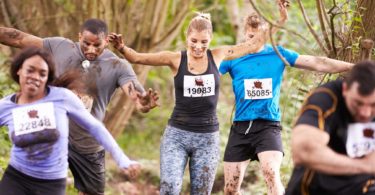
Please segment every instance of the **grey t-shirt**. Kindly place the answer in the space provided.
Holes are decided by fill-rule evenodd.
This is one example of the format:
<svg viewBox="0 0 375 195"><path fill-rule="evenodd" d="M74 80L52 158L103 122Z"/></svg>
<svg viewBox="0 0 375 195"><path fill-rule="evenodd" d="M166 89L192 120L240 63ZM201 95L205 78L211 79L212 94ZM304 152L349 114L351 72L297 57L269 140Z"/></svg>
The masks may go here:
<svg viewBox="0 0 375 195"><path fill-rule="evenodd" d="M136 75L130 64L125 60L118 57L108 49L105 49L101 55L94 61L90 61L89 71L95 79L92 80L96 83L96 96L94 99L91 112L95 117L101 121L104 119L106 108L112 96L116 89L130 81L138 82ZM83 54L78 43L62 37L51 37L49 38L43 38L43 44L44 48L51 52L56 64L56 76L59 76L70 69L83 68L81 64L86 59ZM69 141L80 153L92 153L97 152L103 149L92 136L72 121L70 121L70 126Z"/></svg>

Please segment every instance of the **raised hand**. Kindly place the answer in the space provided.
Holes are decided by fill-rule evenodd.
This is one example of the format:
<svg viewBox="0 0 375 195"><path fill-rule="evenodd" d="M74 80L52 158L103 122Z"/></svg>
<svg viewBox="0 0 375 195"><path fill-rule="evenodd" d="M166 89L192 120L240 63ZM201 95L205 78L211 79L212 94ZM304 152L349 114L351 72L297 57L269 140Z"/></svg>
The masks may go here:
<svg viewBox="0 0 375 195"><path fill-rule="evenodd" d="M279 0L279 4L280 2L282 6L286 8L290 6L290 2L287 0Z"/></svg>
<svg viewBox="0 0 375 195"><path fill-rule="evenodd" d="M122 35L120 34L112 33L111 32L109 36L108 34L109 42L112 43L113 47L118 50L118 51L123 52L122 50L125 45L124 44L124 40L123 42Z"/></svg>
<svg viewBox="0 0 375 195"><path fill-rule="evenodd" d="M284 25L288 18L287 6L288 8L289 6L289 1L285 0L279 0L278 4L280 16L280 20L278 20L278 25L282 26L283 25Z"/></svg>

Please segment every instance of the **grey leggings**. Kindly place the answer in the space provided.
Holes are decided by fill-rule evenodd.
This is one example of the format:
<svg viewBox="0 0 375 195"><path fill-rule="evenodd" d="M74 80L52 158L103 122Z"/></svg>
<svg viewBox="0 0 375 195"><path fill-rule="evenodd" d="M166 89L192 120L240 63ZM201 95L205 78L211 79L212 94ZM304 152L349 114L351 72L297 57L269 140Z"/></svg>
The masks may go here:
<svg viewBox="0 0 375 195"><path fill-rule="evenodd" d="M173 127L167 126L164 133L160 148L161 168L160 195L176 195L180 194L184 172L187 162L189 162L189 167L191 188L190 195L206 195L211 194L211 190L213 185L220 154L219 143L219 133L218 131L211 133L196 133L183 130Z"/></svg>

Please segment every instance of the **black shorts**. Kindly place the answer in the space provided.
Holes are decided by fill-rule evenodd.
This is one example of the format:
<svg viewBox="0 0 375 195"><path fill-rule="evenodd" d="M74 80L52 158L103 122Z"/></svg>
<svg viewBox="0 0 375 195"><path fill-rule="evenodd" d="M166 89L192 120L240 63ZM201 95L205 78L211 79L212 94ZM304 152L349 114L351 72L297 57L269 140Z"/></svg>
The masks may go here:
<svg viewBox="0 0 375 195"><path fill-rule="evenodd" d="M248 160L259 160L257 154L261 152L268 151L278 151L283 152L282 142L281 137L281 132L282 128L280 122L276 121L260 120L258 119L253 121L250 129L248 129L250 125L250 121L236 121L232 124L227 144L224 155L224 162L240 162Z"/></svg>
<svg viewBox="0 0 375 195"><path fill-rule="evenodd" d="M105 151L103 150L96 153L85 154L81 154L75 150L72 146L69 145L68 159L69 163L69 167L73 175L74 179L74 184L75 188L82 192L87 193L91 195L103 195L105 187Z"/></svg>
<svg viewBox="0 0 375 195"><path fill-rule="evenodd" d="M2 179L0 182L0 195L43 195L41 194L65 195L66 183L66 178L50 180L41 179L29 176L17 170L10 165L6 169Z"/></svg>

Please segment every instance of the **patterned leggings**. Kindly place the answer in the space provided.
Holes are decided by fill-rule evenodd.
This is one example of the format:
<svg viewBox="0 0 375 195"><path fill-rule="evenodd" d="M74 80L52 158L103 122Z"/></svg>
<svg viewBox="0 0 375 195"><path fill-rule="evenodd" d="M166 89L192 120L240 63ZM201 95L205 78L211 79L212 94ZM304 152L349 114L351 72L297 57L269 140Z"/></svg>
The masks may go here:
<svg viewBox="0 0 375 195"><path fill-rule="evenodd" d="M211 194L211 190L214 182L217 167L220 155L219 142L219 133L218 131L211 133L198 133L182 130L171 126L167 126L164 133L160 148L160 170L161 174L160 195L176 195L180 194L184 172L187 162L189 162L189 167L191 187L190 195L206 195Z"/></svg>

